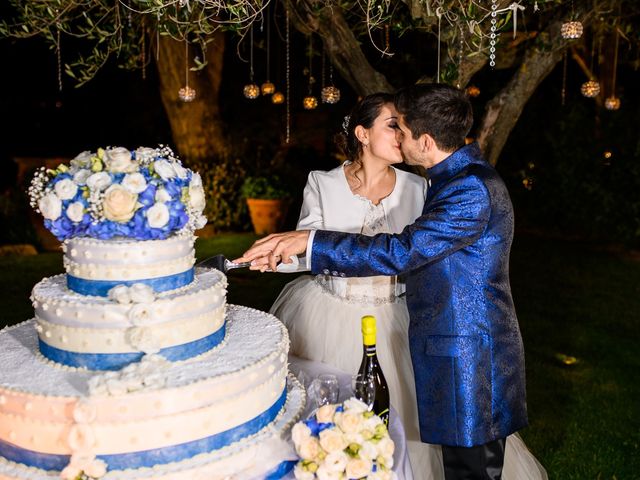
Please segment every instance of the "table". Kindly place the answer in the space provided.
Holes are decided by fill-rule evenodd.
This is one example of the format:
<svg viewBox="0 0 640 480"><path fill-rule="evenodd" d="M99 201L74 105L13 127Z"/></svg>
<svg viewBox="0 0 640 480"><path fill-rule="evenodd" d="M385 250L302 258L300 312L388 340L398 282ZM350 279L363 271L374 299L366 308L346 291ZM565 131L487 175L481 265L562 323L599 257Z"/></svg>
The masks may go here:
<svg viewBox="0 0 640 480"><path fill-rule="evenodd" d="M291 355L289 357L289 369L306 388L319 374L332 374L337 377L340 391L339 396L340 403L352 396L351 379L352 375L321 362L307 360ZM411 467L407 452L405 432L401 420L398 416L396 411L391 406L390 410L389 431L391 437L395 444L394 461L394 466L393 470L397 474L398 480L413 480L413 476ZM307 417L315 407L307 400L307 405L303 414L303 418ZM293 473L286 477L287 480L294 478Z"/></svg>

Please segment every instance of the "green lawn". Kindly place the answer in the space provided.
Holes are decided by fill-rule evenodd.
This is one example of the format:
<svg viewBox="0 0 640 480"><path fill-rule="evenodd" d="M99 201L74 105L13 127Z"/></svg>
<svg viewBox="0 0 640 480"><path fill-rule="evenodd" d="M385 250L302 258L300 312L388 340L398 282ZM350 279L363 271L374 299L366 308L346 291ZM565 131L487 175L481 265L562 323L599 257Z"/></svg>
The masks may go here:
<svg viewBox="0 0 640 480"><path fill-rule="evenodd" d="M580 244L519 235L514 243L511 262L511 281L527 355L528 401L531 426L521 433L528 445L547 469L551 479L640 479L640 342L640 262L597 251ZM1 311L5 312L1 323L13 324L31 317L32 309L28 298L31 287L42 277L62 272L61 254L42 254L36 257L0 258ZM234 271L229 274L229 302L267 310L283 284L292 276ZM229 234L197 241L198 258L224 252L230 259L241 253L256 237L249 234ZM561 360L567 356L577 358L576 364L566 365Z"/></svg>

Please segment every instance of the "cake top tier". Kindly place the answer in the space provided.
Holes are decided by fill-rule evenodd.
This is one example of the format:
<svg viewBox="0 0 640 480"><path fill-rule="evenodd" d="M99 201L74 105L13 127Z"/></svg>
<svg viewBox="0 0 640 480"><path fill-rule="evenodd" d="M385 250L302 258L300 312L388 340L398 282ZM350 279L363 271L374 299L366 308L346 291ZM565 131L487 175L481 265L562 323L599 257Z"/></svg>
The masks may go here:
<svg viewBox="0 0 640 480"><path fill-rule="evenodd" d="M100 149L95 152L84 151L72 159L69 165L61 164L54 170L42 168L34 175L29 191L32 207L43 215L45 226L60 240L78 237L90 237L100 239L120 237L142 240L167 238L171 233L202 228L207 220L202 214L205 206L204 192L200 175L184 167L169 148L165 147L156 149L141 147L133 151L120 147Z"/></svg>

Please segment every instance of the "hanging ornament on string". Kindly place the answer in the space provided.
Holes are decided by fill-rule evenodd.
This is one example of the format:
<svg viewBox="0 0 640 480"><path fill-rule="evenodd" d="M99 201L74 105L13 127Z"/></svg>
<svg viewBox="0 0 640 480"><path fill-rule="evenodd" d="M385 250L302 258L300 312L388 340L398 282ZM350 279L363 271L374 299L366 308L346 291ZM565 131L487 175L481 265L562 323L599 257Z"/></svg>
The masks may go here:
<svg viewBox="0 0 640 480"><path fill-rule="evenodd" d="M562 76L561 99L561 105L565 107L566 97L566 93L567 71L567 51L565 48L563 55L563 71Z"/></svg>
<svg viewBox="0 0 640 480"><path fill-rule="evenodd" d="M567 22L562 23L561 28L561 35L563 39L572 40L577 39L581 37L583 33L583 26L581 22L576 20L572 20ZM573 0L571 2L571 18L574 18L575 14Z"/></svg>
<svg viewBox="0 0 640 480"><path fill-rule="evenodd" d="M312 35L309 35L309 47L308 51L309 61L309 65L306 73L308 74L308 94L303 99L303 105L304 109L309 110L315 109L318 105L318 100L313 94L313 84L315 83L315 79L312 72L313 48L313 39Z"/></svg>
<svg viewBox="0 0 640 480"><path fill-rule="evenodd" d="M63 88L62 79L62 72L61 49L61 41L60 26L61 25L57 24L56 41L56 49L57 67L57 71L58 89L61 93Z"/></svg>
<svg viewBox="0 0 640 480"><path fill-rule="evenodd" d="M283 93L277 91L277 92L274 93L271 98L273 104L280 104L284 103L285 98Z"/></svg>
<svg viewBox="0 0 640 480"><path fill-rule="evenodd" d="M244 86L243 91L244 96L248 99L256 99L260 94L260 88L254 82L254 74L253 53L254 49L253 42L253 23L250 28L250 83Z"/></svg>
<svg viewBox="0 0 640 480"><path fill-rule="evenodd" d="M330 85L326 86L325 81L326 55L323 48L322 67L322 80L321 99L323 103L332 104L337 103L340 99L340 90L334 86L333 81L333 67L330 63L329 68L329 81Z"/></svg>
<svg viewBox="0 0 640 480"><path fill-rule="evenodd" d="M591 78L586 82L581 85L581 91L582 95L588 98L592 98L597 96L600 92L600 83L596 80L594 72L595 45L595 36L592 41L591 59L590 70Z"/></svg>
<svg viewBox="0 0 640 480"><path fill-rule="evenodd" d="M275 91L275 86L270 80L270 19L269 10L267 10L267 15L266 38L266 80L261 86L261 91L262 95L272 95Z"/></svg>
<svg viewBox="0 0 640 480"><path fill-rule="evenodd" d="M494 68L496 64L495 60L496 58L495 51L496 53L497 32L496 34L497 26L497 0L492 0L491 9L490 45L489 65Z"/></svg>
<svg viewBox="0 0 640 480"><path fill-rule="evenodd" d="M285 15L286 19L285 24L285 39L286 75L285 79L286 83L286 98L283 100L286 100L286 128L285 143L290 144L291 122L290 86L290 14L289 7L285 4ZM276 97L277 93L271 98Z"/></svg>
<svg viewBox="0 0 640 480"><path fill-rule="evenodd" d="M192 102L196 97L196 91L189 86L189 76L188 74L189 70L188 63L189 65L188 56L188 41L185 35L185 86L179 89L178 94L179 99L185 103Z"/></svg>
<svg viewBox="0 0 640 480"><path fill-rule="evenodd" d="M620 99L615 95L616 91L617 62L618 57L619 39L619 33L616 29L616 36L615 40L614 55L613 74L612 83L612 92L611 96L607 97L604 104L606 109L611 110L618 110L620 107Z"/></svg>

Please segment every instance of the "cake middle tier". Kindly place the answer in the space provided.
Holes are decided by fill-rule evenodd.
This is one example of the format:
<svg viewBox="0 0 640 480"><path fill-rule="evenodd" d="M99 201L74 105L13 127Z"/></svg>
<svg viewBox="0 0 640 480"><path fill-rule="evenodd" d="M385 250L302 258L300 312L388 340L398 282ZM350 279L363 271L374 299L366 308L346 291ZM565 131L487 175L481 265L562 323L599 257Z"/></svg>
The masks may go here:
<svg viewBox="0 0 640 480"><path fill-rule="evenodd" d="M138 360L146 353L158 353L169 360L176 361L188 359L210 350L223 341L225 335L224 312L226 301L226 277L221 272L211 269L198 269L192 283L180 289L156 294L142 303L120 303L108 298L81 295L66 288L66 275L60 275L44 279L33 288L32 297L41 354L48 359L66 366L87 368L91 370L116 370Z"/></svg>

